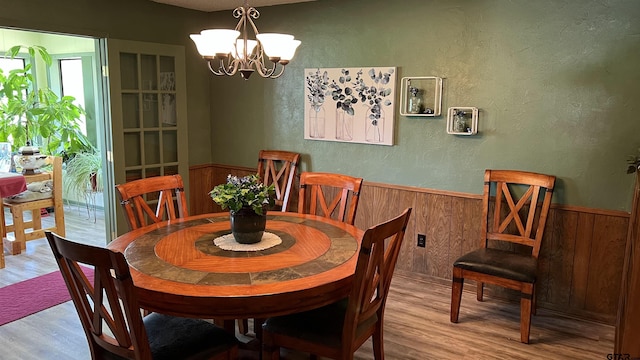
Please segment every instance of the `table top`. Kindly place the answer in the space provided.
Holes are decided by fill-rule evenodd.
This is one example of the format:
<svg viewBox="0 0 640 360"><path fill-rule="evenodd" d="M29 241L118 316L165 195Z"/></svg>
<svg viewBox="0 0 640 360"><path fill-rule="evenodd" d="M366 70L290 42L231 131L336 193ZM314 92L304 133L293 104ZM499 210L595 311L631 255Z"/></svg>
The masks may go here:
<svg viewBox="0 0 640 360"><path fill-rule="evenodd" d="M22 174L6 172L0 172L0 198L7 197L18 194L26 190L27 190L26 181L25 177Z"/></svg>
<svg viewBox="0 0 640 360"><path fill-rule="evenodd" d="M317 216L292 213L268 212L266 230L282 238L282 243L266 250L247 252L222 250L213 243L214 238L230 233L229 213L222 213L199 215L150 225L122 235L109 244L108 248L123 252L129 264L134 282L139 289L140 305L149 310L181 316L224 319L245 318L262 318L312 309L328 304L348 295L352 281L363 231L351 225Z"/></svg>

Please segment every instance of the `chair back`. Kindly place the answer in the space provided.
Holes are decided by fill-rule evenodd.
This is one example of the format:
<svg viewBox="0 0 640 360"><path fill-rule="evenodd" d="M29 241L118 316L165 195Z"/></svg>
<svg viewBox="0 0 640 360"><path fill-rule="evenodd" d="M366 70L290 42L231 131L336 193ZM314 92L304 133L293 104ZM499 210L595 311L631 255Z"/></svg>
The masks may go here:
<svg viewBox="0 0 640 360"><path fill-rule="evenodd" d="M114 354L129 359L151 360L151 352L129 269L123 254L102 248L73 242L48 231L46 236L77 311L88 341L93 359L102 359L107 354ZM89 281L81 266L93 267L94 275L93 282Z"/></svg>
<svg viewBox="0 0 640 360"><path fill-rule="evenodd" d="M373 334L377 322L382 323L385 305L391 281L412 209L408 207L402 214L386 222L374 226L368 229L363 236L357 262L352 289L349 298L343 331L343 344L351 344L355 346L346 346L342 349L346 354L353 353L354 347L358 346Z"/></svg>
<svg viewBox="0 0 640 360"><path fill-rule="evenodd" d="M300 177L300 186L298 204L298 212L332 218L353 225L359 200L361 186L363 179L340 174L313 172L303 172Z"/></svg>
<svg viewBox="0 0 640 360"><path fill-rule="evenodd" d="M121 199L121 204L125 211L130 230L134 230L141 227L154 223L181 218L188 216L186 197L184 190L183 180L179 174L174 175L158 176L135 180L123 184L115 185Z"/></svg>
<svg viewBox="0 0 640 360"><path fill-rule="evenodd" d="M294 152L274 150L261 150L259 154L258 165L258 174L265 185L269 185L273 184L275 189L275 204L284 212L288 211L289 204L291 195L291 191L296 174L296 170L300 160L300 154Z"/></svg>
<svg viewBox="0 0 640 360"><path fill-rule="evenodd" d="M509 170L485 170L483 198L483 220L481 230L483 248L488 247L488 240L495 240L525 245L531 247L532 254L536 259L539 254L542 239L551 202L555 180L555 176L529 172ZM495 193L495 201L493 207L492 216L490 210L492 189Z"/></svg>

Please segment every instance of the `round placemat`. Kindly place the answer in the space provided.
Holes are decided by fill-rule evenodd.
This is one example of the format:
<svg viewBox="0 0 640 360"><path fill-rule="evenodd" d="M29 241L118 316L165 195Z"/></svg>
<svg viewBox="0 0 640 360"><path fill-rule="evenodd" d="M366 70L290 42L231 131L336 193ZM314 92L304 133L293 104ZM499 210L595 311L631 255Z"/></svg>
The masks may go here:
<svg viewBox="0 0 640 360"><path fill-rule="evenodd" d="M282 239L278 235L264 231L261 241L253 244L242 244L235 241L233 234L228 234L218 237L214 239L214 244L220 248L224 250L235 251L258 251L268 249L282 243Z"/></svg>

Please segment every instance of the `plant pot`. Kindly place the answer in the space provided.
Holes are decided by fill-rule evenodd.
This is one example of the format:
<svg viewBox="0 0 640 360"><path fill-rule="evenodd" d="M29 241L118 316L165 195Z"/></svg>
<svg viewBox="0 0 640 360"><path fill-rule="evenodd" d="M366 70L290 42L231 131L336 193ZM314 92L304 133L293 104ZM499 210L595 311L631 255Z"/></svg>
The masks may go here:
<svg viewBox="0 0 640 360"><path fill-rule="evenodd" d="M253 244L261 241L266 225L266 215L267 209L263 207L263 215L258 215L251 207L244 207L237 211L230 211L230 218L231 228L235 241L242 244Z"/></svg>

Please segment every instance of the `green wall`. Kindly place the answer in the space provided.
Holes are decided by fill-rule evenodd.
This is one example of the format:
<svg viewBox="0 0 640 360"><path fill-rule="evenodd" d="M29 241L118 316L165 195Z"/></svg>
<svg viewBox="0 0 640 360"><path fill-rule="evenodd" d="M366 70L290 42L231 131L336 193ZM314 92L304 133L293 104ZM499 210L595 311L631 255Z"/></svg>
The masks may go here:
<svg viewBox="0 0 640 360"><path fill-rule="evenodd" d="M283 78L275 80L251 79L247 81L214 78L212 140L214 162L254 166L259 148L287 149L303 153L303 170L341 172L371 181L481 194L485 168L510 168L554 174L559 178L554 203L628 211L634 178L626 174L626 156L637 153L640 144L638 115L640 95L640 2L636 0L594 1L523 1L406 0L393 2L378 0L323 1L260 9L262 14L256 25L263 32L282 31L294 34L303 42ZM431 118L402 117L396 108L396 143L394 147L303 140L304 68L361 67L398 66L398 83L403 76L439 76L444 78L443 111L452 106L474 106L480 108L478 136L455 136L446 134L446 116Z"/></svg>
<svg viewBox="0 0 640 360"><path fill-rule="evenodd" d="M189 136L190 140L189 155L192 164L211 163L209 93L210 75L187 35L213 25L210 20L211 14L160 4L147 0L61 0L54 2L47 0L16 1L10 0L0 0L0 26L89 36L99 38L110 38L181 45L185 47L187 71L187 102L189 122Z"/></svg>
<svg viewBox="0 0 640 360"><path fill-rule="evenodd" d="M187 61L187 68L190 164L220 163L255 167L258 149L275 148L302 152L304 170L339 172L359 176L371 181L480 194L484 168L514 168L558 175L555 203L619 210L629 210L634 177L625 174L627 155L636 154L640 145L638 115L640 94L640 2L636 0L589 1L405 0L392 2L379 0L328 0L262 8L257 24L261 32L289 31L304 42L283 76L278 80L223 78L211 76L187 35L209 27L231 27L236 24L229 11L209 14L163 5L147 0L61 0L57 2L0 0L0 25L112 38L184 45ZM451 106L474 106L481 109L478 136L458 137L446 134L444 116L433 118L407 118L396 113L396 143L393 147L303 140L304 68L397 66L397 82L404 76L439 76L444 78L443 113Z"/></svg>

